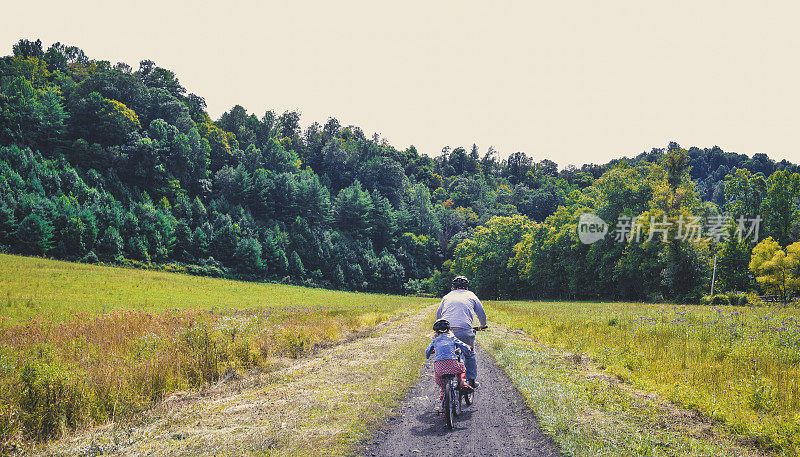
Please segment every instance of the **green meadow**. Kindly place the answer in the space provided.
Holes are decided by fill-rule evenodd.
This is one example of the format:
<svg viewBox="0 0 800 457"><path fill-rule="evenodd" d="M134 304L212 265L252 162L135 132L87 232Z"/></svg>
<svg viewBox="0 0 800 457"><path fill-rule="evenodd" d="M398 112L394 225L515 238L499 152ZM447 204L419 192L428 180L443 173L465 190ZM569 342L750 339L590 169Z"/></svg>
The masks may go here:
<svg viewBox="0 0 800 457"><path fill-rule="evenodd" d="M241 310L263 308L276 309L307 308L337 310L351 314L370 312L391 314L410 304L419 305L431 300L390 295L344 292L277 284L246 282L135 269L102 266L0 254L0 318L13 323L29 318L62 320L78 313L98 313L123 310L130 311L164 312L174 310Z"/></svg>

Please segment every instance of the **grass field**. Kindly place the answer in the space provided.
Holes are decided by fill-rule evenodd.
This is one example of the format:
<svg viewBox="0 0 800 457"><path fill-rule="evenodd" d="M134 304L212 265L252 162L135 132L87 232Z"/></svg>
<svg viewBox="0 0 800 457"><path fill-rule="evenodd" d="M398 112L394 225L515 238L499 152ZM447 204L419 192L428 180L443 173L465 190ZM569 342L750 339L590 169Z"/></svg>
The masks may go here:
<svg viewBox="0 0 800 457"><path fill-rule="evenodd" d="M723 308L617 303L492 302L486 305L491 318L512 329L521 329L536 341L544 345L592 357L604 370L645 390L655 392L722 422L733 432L753 437L761 448L787 455L800 455L800 313L797 309L727 307Z"/></svg>
<svg viewBox="0 0 800 457"><path fill-rule="evenodd" d="M537 417L540 425L556 442L563 454L575 457L626 456L760 457L768 454L757 450L748 437L730 433L724 426L664 400L659 396L631 386L606 373L587 357L562 349L556 349L535 341L518 330L508 330L493 320L490 332L483 332L479 337L482 347L493 355L498 364L504 368Z"/></svg>
<svg viewBox="0 0 800 457"><path fill-rule="evenodd" d="M331 310L347 310L356 315L368 310L380 313L392 313L402 304L421 303L426 300L388 295L340 292L277 284L264 284L114 267L99 267L91 265L0 254L0 319L14 323L32 317L58 321L68 319L76 313L103 313L115 310L158 312L177 310L212 311L250 310L259 308L282 309L325 308Z"/></svg>
<svg viewBox="0 0 800 457"><path fill-rule="evenodd" d="M127 417L152 405L170 391L199 388L215 382L228 373L253 369L272 371L318 347L331 345L400 313L418 310L432 300L396 296L339 292L272 284L249 283L158 272L94 266L0 254L0 449L9 449L27 442L57 438L76 428Z"/></svg>
<svg viewBox="0 0 800 457"><path fill-rule="evenodd" d="M200 390L235 372L280 373L319 348L342 342L404 312L419 311L434 299L338 292L273 284L262 284L0 255L0 452L66 436L74 429L134 417L176 390ZM641 395L632 395L622 386L575 375L571 353L589 356L598 370L698 411L736 434L752 437L762 449L786 455L800 455L800 310L771 308L700 307L612 303L487 302L489 319L513 330L509 334L484 336L487 347L507 370L564 450L575 455L610 454L700 455L737 454L737 445L709 441L697 434L662 426L660 417L671 413ZM319 425L340 430L328 441L343 455L355 437L364 436L364 425L380 419L371 415L368 421L342 413L333 424L321 419ZM411 383L420 358L410 352L397 367L399 383ZM356 399L367 386L355 376L350 396ZM399 339L396 351L412 351L418 343ZM293 389L282 381L269 388ZM520 328L533 342L512 332ZM323 454L334 447L315 449ZM342 376L331 370L331 380ZM300 446L289 439L286 446Z"/></svg>

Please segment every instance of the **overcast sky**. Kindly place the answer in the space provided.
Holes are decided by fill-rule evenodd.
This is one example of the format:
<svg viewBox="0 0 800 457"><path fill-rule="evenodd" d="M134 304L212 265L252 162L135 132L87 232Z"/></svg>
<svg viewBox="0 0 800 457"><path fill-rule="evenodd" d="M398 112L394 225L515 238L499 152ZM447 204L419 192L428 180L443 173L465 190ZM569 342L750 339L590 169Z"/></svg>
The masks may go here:
<svg viewBox="0 0 800 457"><path fill-rule="evenodd" d="M422 152L435 156L443 147L477 144L483 153L491 144L504 155L521 150L539 160L547 157L561 165L603 162L677 141L685 147L718 145L725 150L749 154L764 152L773 158L800 161L800 26L800 2L678 1L552 1L542 2L400 1L167 2L61 1L3 2L0 44L7 55L18 38L41 38L46 46L56 41L81 47L91 58L125 62L137 69L139 60L148 59L174 71L188 91L203 96L214 119L237 103L260 118L267 109L301 111L304 125L336 116L342 124L360 125L368 135L376 132L400 149L413 144Z"/></svg>

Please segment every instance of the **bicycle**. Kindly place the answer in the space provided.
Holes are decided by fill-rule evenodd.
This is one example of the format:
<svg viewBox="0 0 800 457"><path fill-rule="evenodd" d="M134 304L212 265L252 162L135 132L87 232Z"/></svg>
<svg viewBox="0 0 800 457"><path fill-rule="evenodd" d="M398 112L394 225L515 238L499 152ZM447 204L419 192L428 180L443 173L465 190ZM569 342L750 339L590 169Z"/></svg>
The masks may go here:
<svg viewBox="0 0 800 457"><path fill-rule="evenodd" d="M462 401L468 406L473 403L474 395L474 391L470 392L462 391L458 378L453 374L446 374L441 377L445 382L446 387L442 401L442 409L446 424L449 429L453 429L456 417L462 413ZM457 357L457 361L463 364L463 355L460 349L455 350ZM484 327L473 327L474 332L485 330L488 326Z"/></svg>

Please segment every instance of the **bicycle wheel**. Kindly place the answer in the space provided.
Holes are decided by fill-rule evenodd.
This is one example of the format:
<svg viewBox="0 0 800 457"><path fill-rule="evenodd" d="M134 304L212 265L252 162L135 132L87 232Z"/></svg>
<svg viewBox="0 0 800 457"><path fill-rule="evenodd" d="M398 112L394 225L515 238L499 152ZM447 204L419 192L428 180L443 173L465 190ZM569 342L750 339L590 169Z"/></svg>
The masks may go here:
<svg viewBox="0 0 800 457"><path fill-rule="evenodd" d="M466 393L462 393L464 400L465 404L468 406L472 404L473 402L473 398L474 392Z"/></svg>
<svg viewBox="0 0 800 457"><path fill-rule="evenodd" d="M453 393L454 403L453 401L454 416L458 416L461 412L461 391L459 385L458 386L459 381L454 378L451 383L450 387Z"/></svg>
<svg viewBox="0 0 800 457"><path fill-rule="evenodd" d="M445 417L445 421L448 428L452 430L454 422L453 405L455 400L453 397L453 392L450 384L448 383L445 389L444 395L443 406L443 412Z"/></svg>

